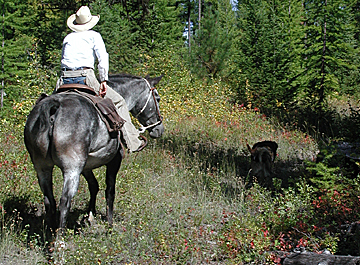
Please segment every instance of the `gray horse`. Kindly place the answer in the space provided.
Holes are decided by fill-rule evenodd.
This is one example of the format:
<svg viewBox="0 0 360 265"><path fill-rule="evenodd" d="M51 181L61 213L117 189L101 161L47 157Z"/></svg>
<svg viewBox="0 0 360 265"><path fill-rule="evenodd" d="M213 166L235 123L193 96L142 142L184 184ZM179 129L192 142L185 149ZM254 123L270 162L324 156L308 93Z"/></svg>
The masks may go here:
<svg viewBox="0 0 360 265"><path fill-rule="evenodd" d="M49 226L54 232L58 226L62 231L66 225L66 221L72 200L78 189L80 173L84 176L87 181L90 192L89 212L95 213L96 196L99 190L99 186L92 170L106 164L106 181L107 221L112 225L116 175L120 167L123 156L123 152L117 136L109 133L105 124L89 100L77 94L59 93L46 97L36 104L28 116L25 127L24 134L25 145L30 155L36 171L40 187L44 195L44 202ZM162 120L159 109L160 98L154 86L160 81L161 77L155 78L146 77L146 79L133 76L118 76L110 77L109 85L115 88L124 98L128 105L131 112L136 115L139 121L149 132L151 137L160 137L164 131ZM53 193L52 172L55 164L62 170L64 184L59 206L60 216L60 221L57 226L56 213L56 204Z"/></svg>

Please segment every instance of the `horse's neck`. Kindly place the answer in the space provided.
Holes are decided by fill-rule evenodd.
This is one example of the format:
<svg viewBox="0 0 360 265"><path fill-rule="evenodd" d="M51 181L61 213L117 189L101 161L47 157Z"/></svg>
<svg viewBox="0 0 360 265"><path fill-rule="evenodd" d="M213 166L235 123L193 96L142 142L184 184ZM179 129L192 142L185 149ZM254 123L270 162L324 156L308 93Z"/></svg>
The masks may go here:
<svg viewBox="0 0 360 265"><path fill-rule="evenodd" d="M121 86L121 88L119 90L120 95L123 97L126 102L127 106L129 111L132 111L135 107L140 99L140 95L144 92L143 86L139 86L138 85L134 86Z"/></svg>

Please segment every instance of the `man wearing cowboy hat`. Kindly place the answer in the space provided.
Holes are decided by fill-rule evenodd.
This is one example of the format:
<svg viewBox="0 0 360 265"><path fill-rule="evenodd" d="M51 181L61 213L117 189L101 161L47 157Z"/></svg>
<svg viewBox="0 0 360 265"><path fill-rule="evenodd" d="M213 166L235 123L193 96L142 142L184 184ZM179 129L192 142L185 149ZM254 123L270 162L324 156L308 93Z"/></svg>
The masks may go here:
<svg viewBox="0 0 360 265"><path fill-rule="evenodd" d="M132 123L126 103L122 96L116 92L111 88L107 86L109 63L109 56L106 50L105 45L101 36L98 32L91 30L99 21L100 15L92 16L90 10L87 6L82 6L78 11L67 19L67 25L73 32L69 34L64 38L63 43L61 65L62 73L57 84L57 88L63 84L76 83L85 84L93 88L98 95L109 98L112 100L118 111L118 114L126 121L121 130L127 146L130 152L138 151L142 150L147 143L139 139L139 132ZM101 83L98 82L94 72L94 65L96 58L98 62L99 79Z"/></svg>

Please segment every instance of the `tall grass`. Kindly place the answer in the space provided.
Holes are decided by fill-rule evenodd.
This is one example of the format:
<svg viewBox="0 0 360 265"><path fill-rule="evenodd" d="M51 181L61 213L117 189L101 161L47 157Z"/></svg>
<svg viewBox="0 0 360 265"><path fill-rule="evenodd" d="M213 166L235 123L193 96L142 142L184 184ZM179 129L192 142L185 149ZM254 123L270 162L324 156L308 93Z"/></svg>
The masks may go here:
<svg viewBox="0 0 360 265"><path fill-rule="evenodd" d="M137 154L127 155L124 159L117 178L113 228L108 228L105 218L106 213L104 168L96 169L95 173L100 185L100 190L97 200L98 215L90 226L86 211L89 194L86 181L82 177L78 191L73 201L68 223L68 232L64 239L65 244L54 244L48 240L45 230L42 196L34 171L22 141L22 126L24 118L15 129L9 121L2 121L0 155L0 199L2 239L0 243L0 250L10 246L0 257L0 262L10 255L16 264L23 262L23 253L32 253L36 258L27 263L82 264L273 264L280 262L274 251L279 250L291 250L299 245L315 251L327 248L337 252L337 235L324 232L325 226L315 213L326 206L323 199L317 200L311 187L306 181L305 161L312 161L316 158L317 144L310 136L299 131L289 129L256 111L232 103L230 89L218 81L210 85L189 79L188 74L180 71L176 76L165 76L158 89L162 97L161 106L166 131L162 139L150 140L149 147ZM245 146L247 141L250 145L262 140L274 140L280 145L275 165L277 188L275 194L255 184L252 188L245 189L250 162ZM54 173L54 188L58 202L61 194L62 177L57 169ZM22 105L16 104L14 112L26 113ZM17 229L10 228L16 223ZM358 215L354 214L350 221Z"/></svg>
<svg viewBox="0 0 360 265"><path fill-rule="evenodd" d="M98 214L95 225L88 227L85 210L89 195L86 182L82 178L78 193L73 201L73 205L68 224L69 230L65 239L65 248L49 245L45 255L54 264L119 263L144 264L185 263L195 264L206 263L232 263L249 260L266 261L266 253L271 239L260 234L262 225L258 216L262 214L251 208L256 206L243 202L250 192L243 188L249 164L248 158L244 147L246 134L250 142L255 142L258 134L261 139L270 139L285 142L284 131L280 131L259 114L242 110L237 114L244 122L239 120L226 122L211 120L196 116L165 121L166 133L162 139L154 140L142 153L126 156L121 166L116 185L115 218L113 227L109 230L104 219L106 208L104 195L105 185L103 168L95 170L101 189L97 201ZM48 246L43 231L44 227L34 223L44 217L42 198L35 174L21 140L21 134L8 132L0 136L13 141L5 141L1 151L2 165L1 205L5 212L3 216L3 220L12 220L20 225L19 231L10 233L20 242L22 247L39 246ZM10 212L10 204L17 200L21 215L33 220L25 222ZM57 170L54 177L57 200L59 200L62 184L60 172ZM278 153L287 158L297 156L296 152L280 149ZM241 245L229 245L229 236L242 241ZM250 120L257 125L244 130ZM261 132L255 131L259 125L266 129ZM266 191L259 191L262 195L270 199ZM27 234L25 238L20 236L25 230ZM251 232L242 231L248 226ZM13 156L14 160L4 164ZM38 248L33 250L42 255ZM4 224L4 231L9 227ZM18 148L12 149L13 144ZM257 245L252 248L254 241Z"/></svg>

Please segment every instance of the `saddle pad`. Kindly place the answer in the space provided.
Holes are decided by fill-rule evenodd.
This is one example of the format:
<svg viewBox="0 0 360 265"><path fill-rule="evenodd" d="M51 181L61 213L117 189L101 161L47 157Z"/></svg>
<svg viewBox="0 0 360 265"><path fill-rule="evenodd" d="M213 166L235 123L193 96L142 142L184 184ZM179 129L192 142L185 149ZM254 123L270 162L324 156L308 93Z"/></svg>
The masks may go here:
<svg viewBox="0 0 360 265"><path fill-rule="evenodd" d="M76 90L87 93L91 95L96 95L96 93L93 88L90 87L86 85L82 84L63 84L57 89L55 93L67 92L66 91L77 89Z"/></svg>

